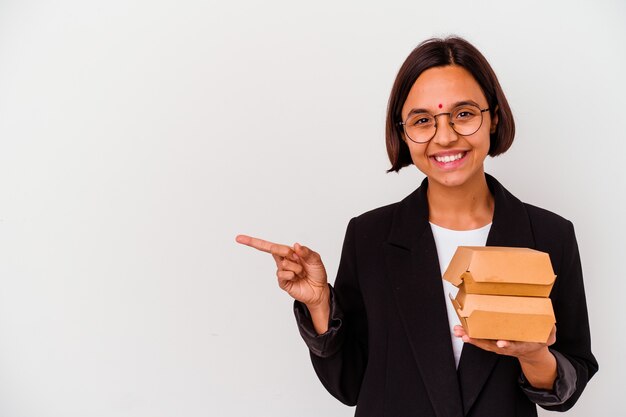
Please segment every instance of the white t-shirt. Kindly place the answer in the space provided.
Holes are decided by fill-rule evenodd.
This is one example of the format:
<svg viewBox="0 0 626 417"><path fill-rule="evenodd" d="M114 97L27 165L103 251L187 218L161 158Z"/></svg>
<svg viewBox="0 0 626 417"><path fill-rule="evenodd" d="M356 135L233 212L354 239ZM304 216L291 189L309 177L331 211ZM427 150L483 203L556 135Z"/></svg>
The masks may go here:
<svg viewBox="0 0 626 417"><path fill-rule="evenodd" d="M430 223L436 246L442 276L449 264L458 246L485 246L491 225L490 223L478 229L464 231L460 231L448 229ZM447 281L443 280L444 294L446 301L447 313L449 324L455 362L456 366L458 366L463 346L463 341L459 338L455 337L453 333L453 329L455 325L460 325L460 322L450 299L449 294L455 297L458 291L456 287Z"/></svg>

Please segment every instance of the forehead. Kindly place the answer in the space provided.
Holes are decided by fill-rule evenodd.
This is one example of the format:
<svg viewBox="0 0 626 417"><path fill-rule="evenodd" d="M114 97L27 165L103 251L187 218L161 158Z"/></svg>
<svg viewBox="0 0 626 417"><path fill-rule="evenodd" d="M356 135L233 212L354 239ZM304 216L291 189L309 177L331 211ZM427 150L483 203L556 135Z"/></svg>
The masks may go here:
<svg viewBox="0 0 626 417"><path fill-rule="evenodd" d="M435 111L439 108L440 103L443 109L448 109L451 104L456 102L470 100L474 101L482 105L486 104L486 100L480 86L471 74L465 68L458 66L433 67L425 71L419 76L411 88L403 107L402 114L406 115L411 109L420 108Z"/></svg>

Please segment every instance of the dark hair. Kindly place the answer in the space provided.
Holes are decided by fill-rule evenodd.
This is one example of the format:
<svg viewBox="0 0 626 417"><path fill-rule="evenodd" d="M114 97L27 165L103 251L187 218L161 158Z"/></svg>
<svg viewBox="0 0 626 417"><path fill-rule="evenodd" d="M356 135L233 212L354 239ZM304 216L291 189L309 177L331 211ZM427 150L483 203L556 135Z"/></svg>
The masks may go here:
<svg viewBox="0 0 626 417"><path fill-rule="evenodd" d="M513 116L503 91L493 70L487 60L475 47L461 37L452 36L445 38L433 38L420 43L407 58L401 67L395 80L388 102L386 125L386 144L388 156L392 166L387 172L396 171L413 163L407 145L402 139L403 134L401 111L411 88L419 76L425 71L431 68L453 65L462 67L469 71L481 88L487 100L491 116L497 113L498 121L495 132L490 134L489 156L496 156L505 152L509 149L514 139L515 131Z"/></svg>

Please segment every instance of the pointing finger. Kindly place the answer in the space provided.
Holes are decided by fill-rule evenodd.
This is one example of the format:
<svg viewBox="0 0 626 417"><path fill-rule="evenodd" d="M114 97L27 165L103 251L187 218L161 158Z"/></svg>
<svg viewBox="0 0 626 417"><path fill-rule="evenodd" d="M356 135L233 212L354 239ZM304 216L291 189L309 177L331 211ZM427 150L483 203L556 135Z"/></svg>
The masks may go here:
<svg viewBox="0 0 626 417"><path fill-rule="evenodd" d="M237 242L254 248L261 251L269 253L271 248L274 243L257 238L245 235L239 235L235 238Z"/></svg>
<svg viewBox="0 0 626 417"><path fill-rule="evenodd" d="M245 235L239 235L235 238L238 243L246 245L261 251L284 257L289 257L293 253L293 249L289 246L283 245L278 244L261 239Z"/></svg>
<svg viewBox="0 0 626 417"><path fill-rule="evenodd" d="M280 256L284 258L291 258L293 254L294 253L292 248L288 246L284 245L276 244L272 244L269 249L269 251L271 254Z"/></svg>

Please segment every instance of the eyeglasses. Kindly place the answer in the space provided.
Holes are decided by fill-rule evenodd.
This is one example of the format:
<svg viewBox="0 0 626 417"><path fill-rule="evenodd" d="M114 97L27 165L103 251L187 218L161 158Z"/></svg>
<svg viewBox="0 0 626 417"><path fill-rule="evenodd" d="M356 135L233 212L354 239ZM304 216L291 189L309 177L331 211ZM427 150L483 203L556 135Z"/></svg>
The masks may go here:
<svg viewBox="0 0 626 417"><path fill-rule="evenodd" d="M403 126L406 136L412 141L416 143L425 143L430 141L435 135L437 131L437 117L447 115L450 119L448 123L456 133L462 136L468 136L473 134L479 130L482 125L483 119L483 113L489 110L489 108L481 109L477 106L472 104L464 104L456 107L450 112L440 113L435 115L425 112L410 114L406 121L397 123Z"/></svg>

